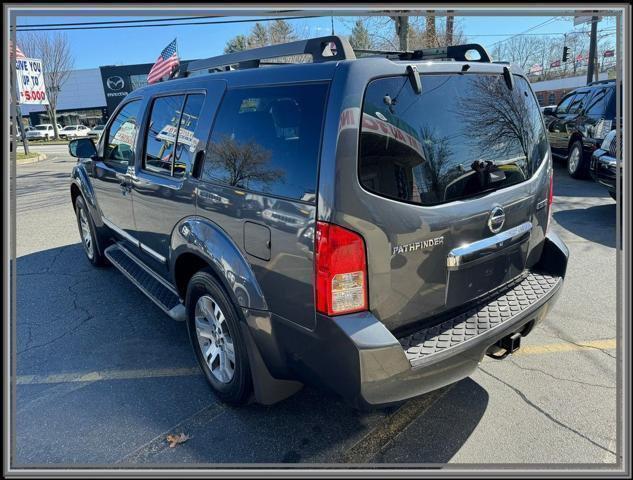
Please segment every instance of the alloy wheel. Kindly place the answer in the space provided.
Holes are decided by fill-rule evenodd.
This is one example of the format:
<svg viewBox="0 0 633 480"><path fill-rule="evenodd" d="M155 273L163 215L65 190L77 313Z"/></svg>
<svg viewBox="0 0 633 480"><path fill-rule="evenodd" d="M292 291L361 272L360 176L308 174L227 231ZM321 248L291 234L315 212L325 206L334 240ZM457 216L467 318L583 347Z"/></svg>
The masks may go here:
<svg viewBox="0 0 633 480"><path fill-rule="evenodd" d="M215 378L222 383L228 383L232 380L235 373L236 358L233 341L226 319L218 303L210 295L206 294L198 299L195 309L195 325L197 338L201 352L208 367Z"/></svg>
<svg viewBox="0 0 633 480"><path fill-rule="evenodd" d="M581 156L578 148L574 146L571 151L569 156L568 165L568 169L569 173L573 173L572 174L576 172L579 166Z"/></svg>
<svg viewBox="0 0 633 480"><path fill-rule="evenodd" d="M94 246L91 232L86 213L83 208L79 208L79 221L80 225L82 242L84 246L87 255L91 260L94 255Z"/></svg>

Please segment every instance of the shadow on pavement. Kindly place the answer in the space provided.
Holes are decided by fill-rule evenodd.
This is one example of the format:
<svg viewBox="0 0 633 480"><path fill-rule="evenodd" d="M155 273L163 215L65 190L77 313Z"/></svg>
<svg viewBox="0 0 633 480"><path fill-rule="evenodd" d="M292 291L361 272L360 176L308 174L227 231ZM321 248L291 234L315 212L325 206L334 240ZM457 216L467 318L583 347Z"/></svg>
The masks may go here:
<svg viewBox="0 0 633 480"><path fill-rule="evenodd" d="M470 378L466 378L455 385L446 395L441 398L422 416L418 418L401 434L392 441L373 461L384 463L448 463L470 436L483 417L489 401L489 396L486 390Z"/></svg>
<svg viewBox="0 0 633 480"><path fill-rule="evenodd" d="M366 412L355 411L336 396L324 390L306 387L291 398L272 406L252 405L236 408L219 403L201 374L150 376L155 370L195 369L196 365L184 324L172 321L114 268L93 268L85 257L80 243L21 256L17 260L17 378L34 375L44 378L54 375L109 371L123 373L121 379L41 384L19 384L17 388L15 463L21 465L109 464L258 463L323 463L340 461L342 454L375 428L380 428L396 407ZM417 418L401 437L410 439L409 452L393 449L397 458L415 456L418 462L441 462L449 460L459 449L481 417L487 404L487 394L473 381L465 379L431 407L428 413ZM192 438L176 448L169 448L164 435L183 432Z"/></svg>
<svg viewBox="0 0 633 480"><path fill-rule="evenodd" d="M616 203L610 204L600 205L584 208L577 208L558 211L553 213L553 217L560 226L572 233L592 242L596 242L608 247L615 248L616 244Z"/></svg>

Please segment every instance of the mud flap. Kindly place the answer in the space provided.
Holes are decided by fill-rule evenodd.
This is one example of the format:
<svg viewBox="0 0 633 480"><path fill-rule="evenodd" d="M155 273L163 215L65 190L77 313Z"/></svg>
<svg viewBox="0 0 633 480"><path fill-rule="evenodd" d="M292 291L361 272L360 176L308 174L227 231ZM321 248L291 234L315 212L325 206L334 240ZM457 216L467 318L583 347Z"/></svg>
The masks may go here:
<svg viewBox="0 0 633 480"><path fill-rule="evenodd" d="M301 382L289 380L282 380L272 377L262 358L260 353L252 337L247 324L240 322L241 329L246 343L250 366L254 393L253 401L265 405L270 405L286 399L300 390L304 386Z"/></svg>

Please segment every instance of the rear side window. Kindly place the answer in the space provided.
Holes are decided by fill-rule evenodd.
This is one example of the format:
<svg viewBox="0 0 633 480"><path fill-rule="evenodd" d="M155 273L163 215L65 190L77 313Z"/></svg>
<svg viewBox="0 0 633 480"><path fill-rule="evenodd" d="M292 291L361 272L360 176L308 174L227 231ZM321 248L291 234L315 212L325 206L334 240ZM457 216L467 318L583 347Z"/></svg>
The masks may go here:
<svg viewBox="0 0 633 480"><path fill-rule="evenodd" d="M218 113L206 157L202 179L244 189L307 201L313 201L316 187L318 158L327 89L327 84L307 84L301 85L233 89L227 92Z"/></svg>
<svg viewBox="0 0 633 480"><path fill-rule="evenodd" d="M457 75L420 75L422 86L421 94L415 94L407 77L392 77L375 80L369 84L364 101L360 143L359 174L361 183L366 189L390 198L423 205L435 205L469 197L515 184L530 178L545 157L548 146L539 107L524 77L515 76L515 89L508 89L502 75L480 74Z"/></svg>
<svg viewBox="0 0 633 480"><path fill-rule="evenodd" d="M183 176L199 141L194 135L205 95L199 94L191 94L160 97L154 100L147 132L144 165L144 169L151 172L176 177Z"/></svg>

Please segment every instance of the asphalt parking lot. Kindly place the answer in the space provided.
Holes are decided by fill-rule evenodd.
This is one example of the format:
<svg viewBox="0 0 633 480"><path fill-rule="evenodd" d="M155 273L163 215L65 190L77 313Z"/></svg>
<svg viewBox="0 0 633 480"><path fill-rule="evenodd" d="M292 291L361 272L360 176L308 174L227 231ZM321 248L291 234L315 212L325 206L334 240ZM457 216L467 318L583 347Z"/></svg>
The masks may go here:
<svg viewBox="0 0 633 480"><path fill-rule="evenodd" d="M93 269L82 252L69 193L68 175L74 163L64 146L40 147L49 157L44 162L17 166L17 294L15 438L12 467L67 465L163 465L241 463L369 463L392 464L446 463L465 464L614 464L616 460L616 298L615 203L598 184L569 178L562 167L556 166L554 227L570 248L571 256L564 292L544 323L524 339L522 351L501 362L486 358L472 377L397 407L365 413L354 411L332 394L307 387L288 400L273 406L250 405L240 408L224 406L215 399L197 367L183 324L173 321L113 268ZM184 433L191 439L171 449L165 435Z"/></svg>

